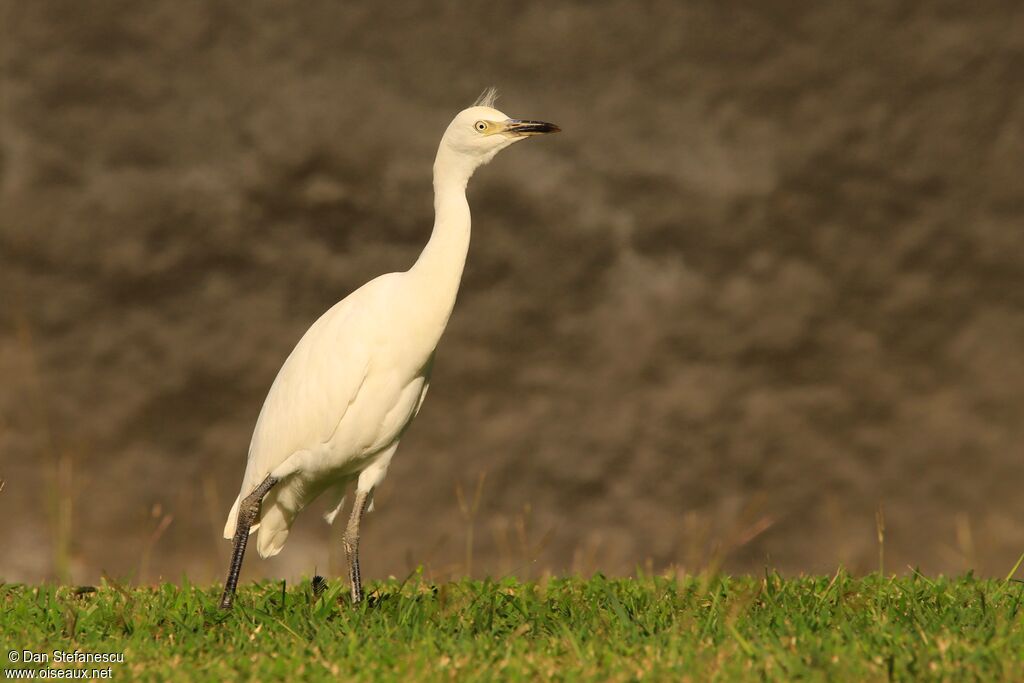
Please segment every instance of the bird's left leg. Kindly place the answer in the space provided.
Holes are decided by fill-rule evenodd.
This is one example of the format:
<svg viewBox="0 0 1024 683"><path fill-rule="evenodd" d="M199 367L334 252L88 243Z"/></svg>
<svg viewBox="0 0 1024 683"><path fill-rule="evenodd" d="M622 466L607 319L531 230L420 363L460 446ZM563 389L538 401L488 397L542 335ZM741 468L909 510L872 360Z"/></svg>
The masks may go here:
<svg viewBox="0 0 1024 683"><path fill-rule="evenodd" d="M359 541L361 520L368 507L372 505L375 488L381 483L386 475L391 460L398 446L397 442L377 454L372 463L359 474L351 515L343 537L343 543L349 567L350 584L353 603L361 602L363 596L359 562Z"/></svg>
<svg viewBox="0 0 1024 683"><path fill-rule="evenodd" d="M239 507L235 533L233 541L234 546L228 575L220 604L220 609L231 609L251 527L259 515L262 499L279 481L269 475L251 494L241 501Z"/></svg>
<svg viewBox="0 0 1024 683"><path fill-rule="evenodd" d="M360 522L370 499L371 491L356 490L352 512L342 539L348 565L351 591L352 603L359 603L363 596L359 563L359 536Z"/></svg>

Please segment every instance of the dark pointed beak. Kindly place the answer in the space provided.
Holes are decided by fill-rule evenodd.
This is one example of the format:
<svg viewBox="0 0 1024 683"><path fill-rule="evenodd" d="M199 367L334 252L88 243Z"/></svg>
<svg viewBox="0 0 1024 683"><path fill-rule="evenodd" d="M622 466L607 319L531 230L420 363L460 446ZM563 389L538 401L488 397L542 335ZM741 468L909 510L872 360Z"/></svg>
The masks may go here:
<svg viewBox="0 0 1024 683"><path fill-rule="evenodd" d="M547 134L559 132L561 130L556 124L541 121L510 119L505 122L505 132L518 137L522 137Z"/></svg>

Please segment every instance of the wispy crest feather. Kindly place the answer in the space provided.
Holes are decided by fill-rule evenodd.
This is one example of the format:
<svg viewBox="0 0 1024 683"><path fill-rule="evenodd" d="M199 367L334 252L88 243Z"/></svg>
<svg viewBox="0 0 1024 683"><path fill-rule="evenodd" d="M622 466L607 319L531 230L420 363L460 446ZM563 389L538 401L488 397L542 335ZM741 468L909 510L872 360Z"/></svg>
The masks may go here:
<svg viewBox="0 0 1024 683"><path fill-rule="evenodd" d="M474 106L493 107L498 97L498 90L494 87L489 87L484 90L474 103Z"/></svg>

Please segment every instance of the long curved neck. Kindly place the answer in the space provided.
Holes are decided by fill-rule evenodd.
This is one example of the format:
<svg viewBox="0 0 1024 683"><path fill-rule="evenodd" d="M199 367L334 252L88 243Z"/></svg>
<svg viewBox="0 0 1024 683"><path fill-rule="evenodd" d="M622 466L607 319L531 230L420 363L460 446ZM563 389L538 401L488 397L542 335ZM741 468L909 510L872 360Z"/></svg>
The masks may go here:
<svg viewBox="0 0 1024 683"><path fill-rule="evenodd" d="M465 192L468 181L474 169L466 158L452 152L443 142L438 151L433 168L435 220L431 236L420 256L408 273L416 280L416 286L431 294L427 299L432 310L422 311L440 324L439 334L446 324L455 302L464 267L471 235L471 216Z"/></svg>

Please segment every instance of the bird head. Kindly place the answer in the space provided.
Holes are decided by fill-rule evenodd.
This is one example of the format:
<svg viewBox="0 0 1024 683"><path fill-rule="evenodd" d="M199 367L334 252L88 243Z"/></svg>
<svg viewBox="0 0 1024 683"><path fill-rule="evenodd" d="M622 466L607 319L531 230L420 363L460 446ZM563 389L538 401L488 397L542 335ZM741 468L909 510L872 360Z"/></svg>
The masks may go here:
<svg viewBox="0 0 1024 683"><path fill-rule="evenodd" d="M451 122L442 139L441 147L459 157L472 169L488 163L498 152L517 142L533 136L559 132L560 128L554 124L541 121L520 119L511 117L493 107L494 91L487 91L478 103L460 112Z"/></svg>

